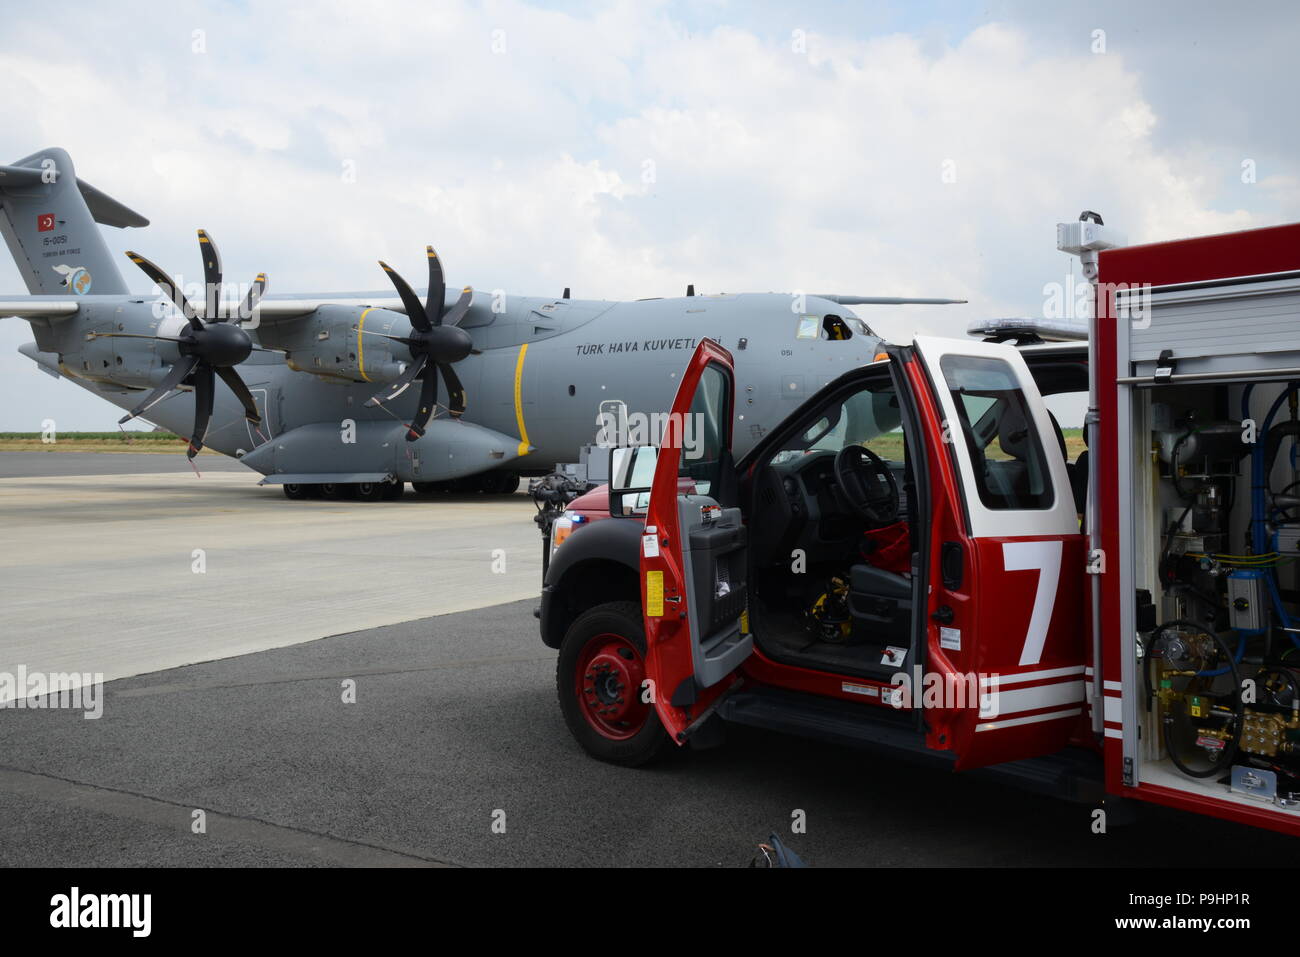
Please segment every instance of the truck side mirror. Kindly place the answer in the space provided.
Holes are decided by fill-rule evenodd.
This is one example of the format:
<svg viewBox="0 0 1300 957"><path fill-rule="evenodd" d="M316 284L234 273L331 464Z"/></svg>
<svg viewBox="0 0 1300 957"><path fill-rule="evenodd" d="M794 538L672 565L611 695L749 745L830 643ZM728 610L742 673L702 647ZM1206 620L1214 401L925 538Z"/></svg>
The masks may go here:
<svg viewBox="0 0 1300 957"><path fill-rule="evenodd" d="M658 455L658 448L653 446L611 448L609 466L609 511L611 516L644 515L648 509L649 497Z"/></svg>

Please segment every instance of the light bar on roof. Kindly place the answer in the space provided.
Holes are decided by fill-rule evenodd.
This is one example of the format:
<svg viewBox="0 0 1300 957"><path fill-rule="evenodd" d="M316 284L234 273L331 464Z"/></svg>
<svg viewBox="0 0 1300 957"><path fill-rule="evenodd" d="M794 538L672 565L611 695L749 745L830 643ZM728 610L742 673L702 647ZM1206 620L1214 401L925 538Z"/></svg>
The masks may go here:
<svg viewBox="0 0 1300 957"><path fill-rule="evenodd" d="M1019 335L1035 335L1045 341L1086 341L1088 337L1087 324L1061 320L1007 317L971 321L966 332L971 336L1013 338Z"/></svg>

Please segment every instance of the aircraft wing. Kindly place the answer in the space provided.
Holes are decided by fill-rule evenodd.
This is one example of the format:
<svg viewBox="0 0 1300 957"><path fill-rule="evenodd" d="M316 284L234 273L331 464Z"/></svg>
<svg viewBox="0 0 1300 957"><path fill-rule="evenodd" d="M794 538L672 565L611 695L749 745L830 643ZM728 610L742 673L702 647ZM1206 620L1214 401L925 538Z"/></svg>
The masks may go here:
<svg viewBox="0 0 1300 957"><path fill-rule="evenodd" d="M349 295L302 298L286 298L282 299L264 298L254 310L259 316L262 324L285 321L305 316L326 305L341 305L373 307L405 314L406 310L399 298L354 296Z"/></svg>
<svg viewBox="0 0 1300 957"><path fill-rule="evenodd" d="M255 309L263 323L286 321L308 315L322 306L336 304L374 307L405 314L405 307L398 298L357 296L348 295L342 296L329 296L302 298L263 299ZM25 319L55 319L75 315L82 304L96 302L96 297L90 296L79 299L49 296L32 296L0 299L0 317L17 317ZM128 301L145 301L139 297L99 297L117 303Z"/></svg>
<svg viewBox="0 0 1300 957"><path fill-rule="evenodd" d="M14 316L26 319L59 318L73 315L80 309L77 300L55 297L24 297L10 300L0 300L0 317Z"/></svg>

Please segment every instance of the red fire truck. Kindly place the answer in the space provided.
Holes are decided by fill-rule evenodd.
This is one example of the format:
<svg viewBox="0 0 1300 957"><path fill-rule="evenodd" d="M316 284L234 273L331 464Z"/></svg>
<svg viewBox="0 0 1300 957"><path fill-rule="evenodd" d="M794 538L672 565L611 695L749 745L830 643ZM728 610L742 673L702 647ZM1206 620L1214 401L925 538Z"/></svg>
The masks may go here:
<svg viewBox="0 0 1300 957"><path fill-rule="evenodd" d="M607 521L589 513L555 548L543 583L541 639L558 650L557 689L566 723L582 747L602 761L641 765L673 745L712 746L726 721L807 735L991 775L1072 799L1139 798L1300 835L1300 236L1300 225L1123 248L1094 213L1058 227L1058 247L1079 257L1091 307L1087 342L1041 342L1026 328L1017 343L920 337L827 384L737 462L729 450L736 410L734 367L725 347L705 339L686 369L659 446L612 451ZM1086 448L1070 447L1051 410L1056 400L1087 395Z"/></svg>

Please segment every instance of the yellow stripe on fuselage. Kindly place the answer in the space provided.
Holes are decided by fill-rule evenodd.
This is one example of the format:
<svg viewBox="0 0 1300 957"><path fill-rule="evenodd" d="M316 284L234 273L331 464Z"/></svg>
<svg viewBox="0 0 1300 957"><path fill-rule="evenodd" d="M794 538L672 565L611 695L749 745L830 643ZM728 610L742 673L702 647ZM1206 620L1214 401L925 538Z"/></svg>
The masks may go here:
<svg viewBox="0 0 1300 957"><path fill-rule="evenodd" d="M367 382L371 381L364 371L364 361L363 346L364 324L366 317L373 308L373 307L364 310L359 318L357 338L357 351L359 370L363 380Z"/></svg>
<svg viewBox="0 0 1300 957"><path fill-rule="evenodd" d="M514 381L514 401L520 442L517 455L522 456L528 454L530 448L524 419L522 399L522 378L528 342L521 345L516 367Z"/></svg>

